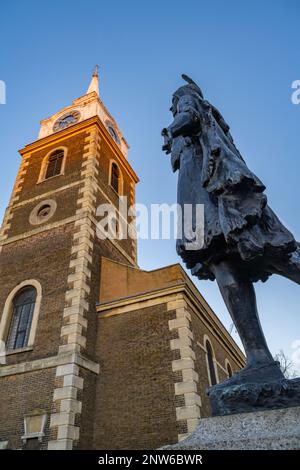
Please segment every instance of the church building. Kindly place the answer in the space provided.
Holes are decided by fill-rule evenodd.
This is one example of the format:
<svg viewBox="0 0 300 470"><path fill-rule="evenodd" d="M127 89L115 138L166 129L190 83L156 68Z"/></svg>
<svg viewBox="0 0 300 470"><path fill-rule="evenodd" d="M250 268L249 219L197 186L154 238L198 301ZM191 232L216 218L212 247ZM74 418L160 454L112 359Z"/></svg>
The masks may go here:
<svg viewBox="0 0 300 470"><path fill-rule="evenodd" d="M182 440L193 431L200 419L211 415L206 389L230 376L244 365L244 355L180 265L164 266L152 271L142 270L137 264L137 247L135 238L121 239L102 238L97 235L97 207L102 204L111 204L119 211L119 196L127 196L129 205L135 204L135 187L139 180L127 157L128 145L117 124L99 98L98 73L96 69L87 92L68 106L42 121L38 138L20 150L21 163L0 233L0 449L154 449ZM125 217L124 224L134 224L134 215Z"/></svg>

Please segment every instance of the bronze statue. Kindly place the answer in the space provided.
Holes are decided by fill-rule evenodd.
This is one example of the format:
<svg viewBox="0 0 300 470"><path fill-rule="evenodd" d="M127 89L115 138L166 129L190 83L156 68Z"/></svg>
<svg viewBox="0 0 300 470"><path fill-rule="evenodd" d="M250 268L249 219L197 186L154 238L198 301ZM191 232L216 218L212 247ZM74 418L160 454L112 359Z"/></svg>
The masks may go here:
<svg viewBox="0 0 300 470"><path fill-rule="evenodd" d="M231 407L222 410L219 398L226 390L228 399L233 400L233 393L238 393L234 386L243 386L239 394L245 393L245 384L255 384L255 397L249 398L249 402L261 397L262 384L276 383L277 391L271 393L273 402L279 387L283 386L284 377L277 362L275 362L268 348L259 320L253 283L260 280L264 282L273 274L282 275L300 284L300 249L292 234L284 226L268 205L264 185L255 174L250 171L235 145L228 125L218 110L205 99L199 86L184 74L183 79L188 83L177 90L173 96L171 109L174 119L171 125L162 131L165 141L163 148L167 154L171 153L171 160L173 171L178 171L178 203L182 206L186 204L204 204L204 244L197 250L189 250L184 234L177 242L177 251L188 268L200 279L216 279L223 298L239 334L245 350L247 361L245 368L226 381L210 389L209 395L219 400L218 405L212 403L215 414L226 414ZM243 406L235 405L234 411L244 410ZM295 383L288 383L289 387L295 387Z"/></svg>

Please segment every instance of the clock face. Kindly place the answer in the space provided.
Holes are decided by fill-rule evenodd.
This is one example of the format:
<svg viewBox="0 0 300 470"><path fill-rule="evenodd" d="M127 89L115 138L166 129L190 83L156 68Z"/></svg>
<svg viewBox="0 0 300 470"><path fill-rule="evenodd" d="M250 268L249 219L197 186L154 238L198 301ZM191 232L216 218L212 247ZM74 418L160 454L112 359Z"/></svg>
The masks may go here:
<svg viewBox="0 0 300 470"><path fill-rule="evenodd" d="M62 130L78 122L80 115L79 111L72 111L66 114L65 114L59 118L58 119L55 123L53 129L55 131Z"/></svg>

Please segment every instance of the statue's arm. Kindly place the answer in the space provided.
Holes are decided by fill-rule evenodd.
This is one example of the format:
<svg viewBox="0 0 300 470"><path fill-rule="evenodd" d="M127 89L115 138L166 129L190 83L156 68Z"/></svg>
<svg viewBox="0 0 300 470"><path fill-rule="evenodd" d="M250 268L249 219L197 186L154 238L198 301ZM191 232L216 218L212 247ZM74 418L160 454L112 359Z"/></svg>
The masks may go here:
<svg viewBox="0 0 300 470"><path fill-rule="evenodd" d="M197 110L195 101L192 97L188 97L184 96L179 101L177 107L177 112L172 123L166 130L168 134L170 139L180 136L190 136L195 134L199 131L200 127L200 116Z"/></svg>

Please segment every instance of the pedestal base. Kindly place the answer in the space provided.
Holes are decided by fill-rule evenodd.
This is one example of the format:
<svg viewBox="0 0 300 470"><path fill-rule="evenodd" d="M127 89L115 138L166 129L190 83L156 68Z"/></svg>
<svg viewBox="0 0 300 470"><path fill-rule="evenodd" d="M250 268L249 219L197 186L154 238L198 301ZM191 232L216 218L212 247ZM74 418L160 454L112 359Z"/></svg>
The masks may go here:
<svg viewBox="0 0 300 470"><path fill-rule="evenodd" d="M264 411L247 413L201 419L198 426L194 432L187 438L174 445L164 447L164 449L173 450L300 450L300 407L294 407L285 409Z"/></svg>
<svg viewBox="0 0 300 470"><path fill-rule="evenodd" d="M258 382L239 384L230 386L226 386L226 382L210 388L208 392L212 410L212 416L219 416L239 413L283 408L300 406L300 378L290 380L284 379L271 382Z"/></svg>

